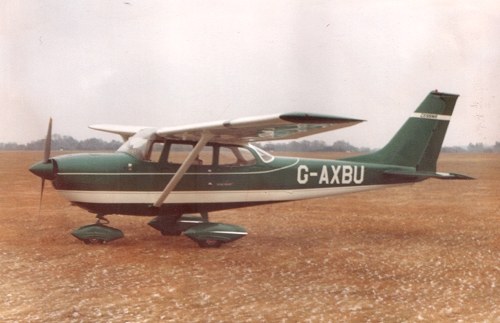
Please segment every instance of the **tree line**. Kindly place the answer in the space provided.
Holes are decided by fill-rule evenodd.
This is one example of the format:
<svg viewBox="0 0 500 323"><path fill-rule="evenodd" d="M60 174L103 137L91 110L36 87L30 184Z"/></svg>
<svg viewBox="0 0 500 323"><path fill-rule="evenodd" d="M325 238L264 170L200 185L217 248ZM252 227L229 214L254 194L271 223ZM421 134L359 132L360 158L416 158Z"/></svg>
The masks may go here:
<svg viewBox="0 0 500 323"><path fill-rule="evenodd" d="M365 147L358 148L343 140L336 141L329 146L325 141L315 140L313 141L305 140L300 141L282 142L270 142L256 143L255 145L269 152L350 152L367 153L373 151L369 148ZM116 150L122 145L121 141L114 140L107 142L101 139L96 138L92 138L79 141L70 136L62 136L55 133L52 137L51 146L52 150L71 150L94 151L112 151ZM482 143L471 143L465 147L454 146L452 147L443 147L441 151L448 153L500 153L500 142L496 142L494 146L486 146ZM45 139L41 139L25 144L18 144L13 142L7 143L0 143L0 150L44 150Z"/></svg>
<svg viewBox="0 0 500 323"><path fill-rule="evenodd" d="M79 141L70 136L62 136L57 134L53 134L51 142L51 150L73 150L96 151L117 150L122 144L122 142L115 140L109 142L96 138L92 138ZM41 139L25 144L18 144L13 142L7 143L0 143L0 150L44 150L45 144L45 139Z"/></svg>
<svg viewBox="0 0 500 323"><path fill-rule="evenodd" d="M272 152L318 152L356 152L367 153L371 151L369 148L364 147L358 148L343 140L336 141L332 145L328 145L325 141L316 140L312 141L306 140L300 141L293 141L285 143L280 142L276 142L256 143L255 145L267 151Z"/></svg>
<svg viewBox="0 0 500 323"><path fill-rule="evenodd" d="M477 143L475 144L471 143L466 147L460 147L456 146L452 147L443 147L441 151L443 152L452 153L500 153L500 142L497 141L494 146L486 146L482 143Z"/></svg>
<svg viewBox="0 0 500 323"><path fill-rule="evenodd" d="M351 152L368 153L378 150L365 147L358 148L343 140L336 141L332 145L328 145L323 141L312 141L304 140L302 141L294 141L286 143L281 143L271 142L263 144L255 144L259 147L270 152L276 151L277 152L291 152L295 151L300 152ZM500 153L500 142L496 142L494 146L486 146L482 143L477 143L475 144L471 143L465 147L456 146L450 147L442 147L441 151L447 153Z"/></svg>

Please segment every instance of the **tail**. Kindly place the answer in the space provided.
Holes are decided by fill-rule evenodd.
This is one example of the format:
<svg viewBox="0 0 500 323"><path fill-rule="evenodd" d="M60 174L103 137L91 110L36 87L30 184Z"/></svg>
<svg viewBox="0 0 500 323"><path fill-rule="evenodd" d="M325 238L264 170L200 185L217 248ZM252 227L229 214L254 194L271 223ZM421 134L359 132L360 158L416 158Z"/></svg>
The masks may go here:
<svg viewBox="0 0 500 323"><path fill-rule="evenodd" d="M342 159L348 161L402 166L415 168L415 172L412 172L412 176L419 176L445 178L442 173L440 176L436 171L436 164L454 107L459 95L436 92L430 92L424 100L413 114L385 147L374 153ZM468 178L467 176L458 174L447 174L446 179L453 175L453 178ZM410 176L409 172L406 176Z"/></svg>

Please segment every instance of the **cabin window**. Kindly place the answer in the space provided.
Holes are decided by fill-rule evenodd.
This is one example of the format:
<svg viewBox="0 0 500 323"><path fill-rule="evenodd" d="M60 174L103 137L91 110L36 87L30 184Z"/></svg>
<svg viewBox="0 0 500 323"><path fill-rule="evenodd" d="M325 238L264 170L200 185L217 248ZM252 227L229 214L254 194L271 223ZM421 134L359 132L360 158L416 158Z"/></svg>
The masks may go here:
<svg viewBox="0 0 500 323"><path fill-rule="evenodd" d="M182 164L185 160L194 147L192 144L172 143L170 146L170 150L168 156L168 163L173 164ZM213 161L213 146L205 146L194 161L192 165L199 165L197 166L206 165L212 165Z"/></svg>
<svg viewBox="0 0 500 323"><path fill-rule="evenodd" d="M248 149L241 147L235 147L237 146L231 147L221 146L219 150L219 166L246 166L255 164L256 160L254 156Z"/></svg>
<svg viewBox="0 0 500 323"><path fill-rule="evenodd" d="M149 158L145 159L145 160L153 162L159 162L160 158L162 152L164 147L164 143L162 142L154 142L152 146L150 153L149 151L149 156L145 156Z"/></svg>

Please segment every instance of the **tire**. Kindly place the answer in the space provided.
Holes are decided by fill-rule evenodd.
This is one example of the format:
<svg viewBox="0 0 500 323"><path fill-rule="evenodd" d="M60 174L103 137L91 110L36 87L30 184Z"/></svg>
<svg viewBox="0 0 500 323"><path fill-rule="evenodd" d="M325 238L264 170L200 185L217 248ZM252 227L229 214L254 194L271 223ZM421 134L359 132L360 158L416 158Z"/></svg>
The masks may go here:
<svg viewBox="0 0 500 323"><path fill-rule="evenodd" d="M198 243L201 248L218 248L222 245L222 241L218 240L202 240L198 241Z"/></svg>
<svg viewBox="0 0 500 323"><path fill-rule="evenodd" d="M105 242L104 240L97 238L87 238L89 239L85 239L84 242L86 244L104 244Z"/></svg>

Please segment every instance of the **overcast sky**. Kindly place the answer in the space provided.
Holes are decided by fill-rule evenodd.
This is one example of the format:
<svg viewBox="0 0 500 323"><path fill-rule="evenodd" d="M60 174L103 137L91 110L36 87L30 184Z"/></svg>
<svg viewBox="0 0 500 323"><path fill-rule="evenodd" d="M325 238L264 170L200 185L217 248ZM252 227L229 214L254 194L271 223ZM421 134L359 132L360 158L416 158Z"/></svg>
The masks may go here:
<svg viewBox="0 0 500 323"><path fill-rule="evenodd" d="M25 143L45 137L49 116L54 119L54 133L72 136L79 140L95 137L111 140L120 137L89 130L88 125L104 123L164 127L291 111L313 112L364 119L368 122L349 128L310 138L324 140L329 144L342 139L356 146L375 148L383 146L430 91L435 89L460 95L444 144L449 146L480 142L490 146L500 139L500 2L496 0L476 1L329 0L325 1L236 1L142 1L132 0L110 1L42 1L13 0L0 3L0 142Z"/></svg>

